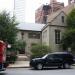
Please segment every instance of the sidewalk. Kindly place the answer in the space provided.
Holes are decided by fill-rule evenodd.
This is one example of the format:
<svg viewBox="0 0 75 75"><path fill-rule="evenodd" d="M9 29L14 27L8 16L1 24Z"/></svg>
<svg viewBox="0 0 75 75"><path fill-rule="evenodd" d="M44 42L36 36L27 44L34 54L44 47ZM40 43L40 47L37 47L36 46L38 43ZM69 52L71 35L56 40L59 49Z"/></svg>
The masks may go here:
<svg viewBox="0 0 75 75"><path fill-rule="evenodd" d="M29 61L17 61L13 64L9 64L8 68L29 68Z"/></svg>
<svg viewBox="0 0 75 75"><path fill-rule="evenodd" d="M11 64L7 67L10 68L29 68L30 66L29 65L29 61L17 61L13 64ZM75 64L71 65L74 66L75 66Z"/></svg>

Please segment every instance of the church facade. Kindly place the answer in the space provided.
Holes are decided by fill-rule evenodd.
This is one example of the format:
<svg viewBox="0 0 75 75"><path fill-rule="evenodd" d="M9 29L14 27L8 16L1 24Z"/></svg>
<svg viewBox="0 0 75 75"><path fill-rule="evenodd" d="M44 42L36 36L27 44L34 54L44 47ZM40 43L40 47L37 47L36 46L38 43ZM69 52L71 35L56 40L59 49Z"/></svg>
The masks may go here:
<svg viewBox="0 0 75 75"><path fill-rule="evenodd" d="M60 10L56 12L51 13L53 14L48 15L47 19L47 23L45 24L36 24L38 25L34 24L33 26L33 24L29 26L28 24L26 27L26 24L23 24L23 27L21 24L19 27L20 33L19 31L17 38L18 36L18 40L19 39L25 40L27 44L25 49L27 53L30 53L31 46L33 43L38 44L40 43L50 46L50 47L52 51L53 52L60 51L64 50L63 49L60 45L61 40L64 33L67 27L66 18L67 16L72 10L73 9L75 8L75 3L73 2L71 3L69 3L71 4L67 6ZM21 28L22 27L24 28Z"/></svg>

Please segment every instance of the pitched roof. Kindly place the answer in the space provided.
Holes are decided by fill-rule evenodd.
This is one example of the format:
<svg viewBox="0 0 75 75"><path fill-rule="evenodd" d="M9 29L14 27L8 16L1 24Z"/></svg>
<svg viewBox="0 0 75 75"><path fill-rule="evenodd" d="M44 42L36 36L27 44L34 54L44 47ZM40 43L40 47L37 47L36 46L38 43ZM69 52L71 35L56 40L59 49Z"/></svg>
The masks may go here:
<svg viewBox="0 0 75 75"><path fill-rule="evenodd" d="M50 21L54 20L54 18L62 11L60 10L56 12L51 13L53 14L48 15L47 23L48 22L52 22Z"/></svg>
<svg viewBox="0 0 75 75"><path fill-rule="evenodd" d="M41 31L41 30L45 25L46 24L41 24L29 23L23 23L25 22L18 24L17 28L20 30L28 30L37 31Z"/></svg>
<svg viewBox="0 0 75 75"><path fill-rule="evenodd" d="M47 23L48 22L50 22L55 19L55 17L61 13L61 12L65 12L63 13L67 14L71 12L74 7L75 9L75 3L73 3L69 5L60 10L56 12L51 13L53 14L48 15Z"/></svg>
<svg viewBox="0 0 75 75"><path fill-rule="evenodd" d="M73 3L69 5L62 9L61 11L64 11L64 13L69 14L72 10L73 9L75 8L75 3Z"/></svg>

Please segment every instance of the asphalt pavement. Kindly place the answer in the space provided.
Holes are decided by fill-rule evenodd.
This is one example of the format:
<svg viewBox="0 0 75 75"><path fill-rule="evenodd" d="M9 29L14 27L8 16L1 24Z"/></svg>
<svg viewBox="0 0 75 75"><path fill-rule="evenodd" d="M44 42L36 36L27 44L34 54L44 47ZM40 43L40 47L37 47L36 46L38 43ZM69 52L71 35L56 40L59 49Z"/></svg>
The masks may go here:
<svg viewBox="0 0 75 75"><path fill-rule="evenodd" d="M50 68L50 69L36 70L28 68L7 68L9 69L5 69L7 70L3 72L0 72L0 75L75 75L75 68L69 69L62 69L52 68L54 69Z"/></svg>

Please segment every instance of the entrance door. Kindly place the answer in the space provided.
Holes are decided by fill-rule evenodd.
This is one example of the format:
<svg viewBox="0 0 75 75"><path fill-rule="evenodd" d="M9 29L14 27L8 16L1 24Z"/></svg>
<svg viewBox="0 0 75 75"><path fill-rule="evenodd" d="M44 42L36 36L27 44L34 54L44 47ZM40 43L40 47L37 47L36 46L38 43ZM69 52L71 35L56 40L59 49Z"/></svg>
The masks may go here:
<svg viewBox="0 0 75 75"><path fill-rule="evenodd" d="M25 54L25 49L21 49L20 51L19 49L19 54Z"/></svg>

